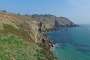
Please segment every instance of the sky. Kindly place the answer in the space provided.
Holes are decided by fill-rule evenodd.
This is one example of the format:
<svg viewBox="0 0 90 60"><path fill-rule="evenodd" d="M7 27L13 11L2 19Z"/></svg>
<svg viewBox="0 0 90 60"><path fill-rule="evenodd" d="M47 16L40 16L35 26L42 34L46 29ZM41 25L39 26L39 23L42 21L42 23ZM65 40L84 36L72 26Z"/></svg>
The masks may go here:
<svg viewBox="0 0 90 60"><path fill-rule="evenodd" d="M6 10L10 12L20 13L29 14L50 14L58 16L63 16L69 18L69 19L77 24L90 24L90 0L1 0L0 3L0 10Z"/></svg>

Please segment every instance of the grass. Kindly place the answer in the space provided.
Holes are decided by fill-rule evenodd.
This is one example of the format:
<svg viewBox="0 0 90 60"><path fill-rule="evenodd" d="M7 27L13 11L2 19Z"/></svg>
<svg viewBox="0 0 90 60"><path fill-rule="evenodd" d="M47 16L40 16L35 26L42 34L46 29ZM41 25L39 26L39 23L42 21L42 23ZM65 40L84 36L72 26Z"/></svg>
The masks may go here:
<svg viewBox="0 0 90 60"><path fill-rule="evenodd" d="M19 28L17 29L11 25L7 24L3 24L3 28L5 29L1 30L0 31L0 60L53 60L53 56L47 53L49 52L43 48L46 46L42 47L43 46L39 45L32 41L32 39L30 37L34 38L33 35L34 37L33 33L30 32L31 35L30 36L28 32L23 30L24 29L19 26ZM29 40L30 38L30 42Z"/></svg>
<svg viewBox="0 0 90 60"><path fill-rule="evenodd" d="M20 38L14 35L10 34L8 35L3 35L5 36L1 35L0 36L0 60L43 60L41 59L45 60L45 56L43 52L43 49L38 46L37 44L33 43L31 43Z"/></svg>

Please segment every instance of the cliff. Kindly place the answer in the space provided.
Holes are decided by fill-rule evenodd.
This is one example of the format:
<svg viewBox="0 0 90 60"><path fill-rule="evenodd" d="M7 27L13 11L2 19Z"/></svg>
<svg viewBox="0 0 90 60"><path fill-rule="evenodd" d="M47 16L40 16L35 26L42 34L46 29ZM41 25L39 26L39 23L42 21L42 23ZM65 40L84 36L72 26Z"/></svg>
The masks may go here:
<svg viewBox="0 0 90 60"><path fill-rule="evenodd" d="M63 27L71 27L76 26L76 24L72 22L72 21L65 17L59 17L52 15L41 15L36 14L32 15L32 17L33 18L37 21L39 21L43 23L44 27L45 28L49 29Z"/></svg>
<svg viewBox="0 0 90 60"><path fill-rule="evenodd" d="M1 51L0 55L0 59L3 60L55 60L55 57L50 49L53 45L52 44L49 40L46 34L45 33L46 30L55 28L64 27L68 27L75 26L75 24L67 18L63 17L58 17L51 15L20 15L11 13L3 12L4 13L0 12L0 53Z"/></svg>
<svg viewBox="0 0 90 60"><path fill-rule="evenodd" d="M23 15L19 16L15 14L4 13L0 13L0 53L1 51L0 55L0 59L3 60L54 60L55 57L54 57L52 52L50 50L49 42L45 37L39 30L39 25L37 24L41 23L39 21L35 21L32 17L22 16Z"/></svg>

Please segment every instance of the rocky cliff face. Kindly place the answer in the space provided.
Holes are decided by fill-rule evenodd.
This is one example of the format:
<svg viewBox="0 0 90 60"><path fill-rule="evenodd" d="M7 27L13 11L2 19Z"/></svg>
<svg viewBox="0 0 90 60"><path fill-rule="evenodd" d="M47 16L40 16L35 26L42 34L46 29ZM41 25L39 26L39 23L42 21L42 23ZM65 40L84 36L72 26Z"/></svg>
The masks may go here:
<svg viewBox="0 0 90 60"><path fill-rule="evenodd" d="M65 17L57 17L55 20L55 26L58 27L70 27L75 25L72 21Z"/></svg>
<svg viewBox="0 0 90 60"><path fill-rule="evenodd" d="M48 30L49 29L56 27L58 28L59 27L71 27L77 25L72 22L72 21L65 17L57 17L53 15L40 15L34 14L36 15L32 15L32 19L33 18L37 21L39 21L43 23L44 24L44 28L45 26Z"/></svg>

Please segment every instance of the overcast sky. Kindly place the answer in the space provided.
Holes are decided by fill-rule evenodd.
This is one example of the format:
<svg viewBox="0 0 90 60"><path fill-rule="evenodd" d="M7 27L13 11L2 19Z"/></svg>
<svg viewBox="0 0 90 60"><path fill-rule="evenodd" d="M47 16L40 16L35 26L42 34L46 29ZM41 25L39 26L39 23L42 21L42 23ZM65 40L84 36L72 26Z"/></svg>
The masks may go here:
<svg viewBox="0 0 90 60"><path fill-rule="evenodd" d="M73 21L74 22L80 24L90 24L90 0L0 0L0 9L3 10L7 10L11 12L15 12L19 13L17 12L31 14L37 14L35 13L40 14L52 14L58 16L63 16L67 17Z"/></svg>

